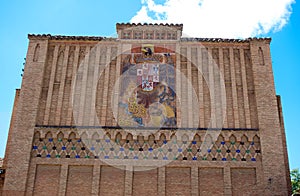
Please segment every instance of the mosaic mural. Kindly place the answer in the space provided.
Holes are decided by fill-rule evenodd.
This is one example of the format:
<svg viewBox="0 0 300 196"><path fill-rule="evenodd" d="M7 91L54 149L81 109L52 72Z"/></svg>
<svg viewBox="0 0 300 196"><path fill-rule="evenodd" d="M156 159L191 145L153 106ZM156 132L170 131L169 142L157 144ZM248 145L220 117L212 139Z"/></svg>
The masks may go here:
<svg viewBox="0 0 300 196"><path fill-rule="evenodd" d="M147 45L146 47L142 47L140 53L135 53L129 54L123 59L121 89L121 96L119 104L119 109L118 122L119 126L155 127L176 127L176 94L174 90L175 88L175 72L174 63L171 56L175 54L165 53L154 53L153 48L155 47Z"/></svg>
<svg viewBox="0 0 300 196"><path fill-rule="evenodd" d="M123 159L134 160L179 160L202 161L241 161L252 162L261 161L261 152L260 139L256 131L222 131L215 142L212 142L208 149L202 147L206 131L198 131L191 140L184 134L173 132L169 135L161 132L160 131L150 135L146 138L139 135L135 140L133 135L127 132L114 130L98 130L96 129L86 130L60 131L56 129L44 129L35 132L32 150L32 157L49 158L94 159L125 160Z"/></svg>

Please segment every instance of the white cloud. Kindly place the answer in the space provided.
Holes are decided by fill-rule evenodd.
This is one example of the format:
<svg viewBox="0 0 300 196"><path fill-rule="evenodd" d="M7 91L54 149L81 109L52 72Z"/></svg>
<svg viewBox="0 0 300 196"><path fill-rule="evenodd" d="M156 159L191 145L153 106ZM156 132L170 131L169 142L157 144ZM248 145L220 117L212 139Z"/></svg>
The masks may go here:
<svg viewBox="0 0 300 196"><path fill-rule="evenodd" d="M151 23L154 21L153 19L149 17L147 11L148 13L147 8L146 6L142 6L142 7L137 13L131 20L132 21L146 22Z"/></svg>
<svg viewBox="0 0 300 196"><path fill-rule="evenodd" d="M185 34L194 37L212 37L235 38L243 38L257 36L265 34L271 31L279 31L287 23L291 13L291 5L295 0L165 0L164 4L159 4L152 0L141 0L142 7L131 20L130 22L137 23L182 23L184 26L183 30Z"/></svg>

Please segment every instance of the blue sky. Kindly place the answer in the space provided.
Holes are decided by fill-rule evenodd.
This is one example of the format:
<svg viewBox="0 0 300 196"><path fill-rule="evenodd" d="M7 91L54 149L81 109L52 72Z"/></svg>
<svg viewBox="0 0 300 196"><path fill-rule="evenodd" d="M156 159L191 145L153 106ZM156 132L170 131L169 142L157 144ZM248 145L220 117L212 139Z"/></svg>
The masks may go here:
<svg viewBox="0 0 300 196"><path fill-rule="evenodd" d="M68 35L115 36L115 23L120 22L163 22L184 23L184 34L196 37L223 37L244 38L252 36L267 37L272 37L271 50L276 89L277 94L281 95L283 108L289 155L290 168L300 168L300 129L298 125L299 119L300 104L298 100L300 96L300 20L300 8L299 4L290 0L273 1L269 0L169 0L163 0L97 1L87 0L83 1L69 0L36 1L38 0L22 1L0 1L0 57L1 61L0 84L0 157L4 156L5 148L15 91L21 84L21 75L28 44L27 33L41 34L46 33Z"/></svg>

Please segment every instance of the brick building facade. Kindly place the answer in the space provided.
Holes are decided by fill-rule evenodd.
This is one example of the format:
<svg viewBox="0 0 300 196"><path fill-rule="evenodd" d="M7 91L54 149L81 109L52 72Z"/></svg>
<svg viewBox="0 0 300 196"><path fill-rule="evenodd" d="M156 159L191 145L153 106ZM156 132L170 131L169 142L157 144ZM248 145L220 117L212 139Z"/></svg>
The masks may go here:
<svg viewBox="0 0 300 196"><path fill-rule="evenodd" d="M224 195L290 195L289 169L280 97L276 96L271 62L269 38L230 39L220 39L186 38L182 37L182 25L164 24L117 24L118 38L78 36L28 35L29 43L21 89L17 90L15 100L4 162L5 176L4 182L0 181L0 195L32 195Z"/></svg>

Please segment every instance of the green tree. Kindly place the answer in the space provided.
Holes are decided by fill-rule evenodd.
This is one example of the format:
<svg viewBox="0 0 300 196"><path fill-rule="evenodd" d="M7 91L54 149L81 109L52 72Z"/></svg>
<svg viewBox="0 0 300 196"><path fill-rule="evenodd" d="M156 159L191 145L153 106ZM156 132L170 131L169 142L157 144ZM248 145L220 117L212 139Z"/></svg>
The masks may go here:
<svg viewBox="0 0 300 196"><path fill-rule="evenodd" d="M300 173L298 167L297 169L293 169L290 173L291 177L292 189L293 193L300 193Z"/></svg>

